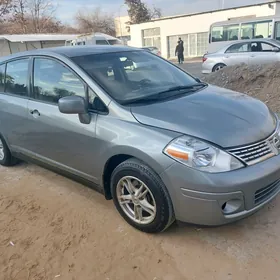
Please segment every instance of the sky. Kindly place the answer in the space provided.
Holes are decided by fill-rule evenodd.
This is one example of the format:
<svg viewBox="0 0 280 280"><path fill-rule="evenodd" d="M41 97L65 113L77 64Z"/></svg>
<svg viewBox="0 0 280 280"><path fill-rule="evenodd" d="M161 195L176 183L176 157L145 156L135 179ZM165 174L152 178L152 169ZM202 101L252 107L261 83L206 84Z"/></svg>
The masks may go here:
<svg viewBox="0 0 280 280"><path fill-rule="evenodd" d="M143 0L148 6L152 7L153 5L162 9L163 16L170 16L174 15L198 12L213 10L223 8L221 7L227 8L235 6L254 4L264 2L268 2L268 0ZM56 0L57 5L56 15L62 22L72 24L70 23L74 23L72 19L78 10L90 10L99 7L105 12L115 17L127 15L127 11L126 6L123 6L124 0Z"/></svg>

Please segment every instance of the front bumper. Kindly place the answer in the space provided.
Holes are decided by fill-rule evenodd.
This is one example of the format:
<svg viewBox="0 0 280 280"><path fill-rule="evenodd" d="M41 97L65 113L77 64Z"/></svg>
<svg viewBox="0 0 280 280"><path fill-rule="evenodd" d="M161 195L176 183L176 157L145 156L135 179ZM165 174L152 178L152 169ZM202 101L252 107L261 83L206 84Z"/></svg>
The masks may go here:
<svg viewBox="0 0 280 280"><path fill-rule="evenodd" d="M204 225L220 225L232 222L248 216L256 212L275 197L280 192L280 156L275 156L260 163L237 170L229 172L213 174L198 171L187 167L179 163L175 163L160 175L163 181L167 187L173 203L176 219L183 222Z"/></svg>

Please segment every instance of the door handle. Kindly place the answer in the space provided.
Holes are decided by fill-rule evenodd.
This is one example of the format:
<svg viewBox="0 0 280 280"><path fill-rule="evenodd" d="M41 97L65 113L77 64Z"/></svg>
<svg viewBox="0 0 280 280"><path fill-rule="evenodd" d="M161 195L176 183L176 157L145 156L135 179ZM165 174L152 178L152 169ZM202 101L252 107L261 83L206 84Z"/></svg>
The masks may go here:
<svg viewBox="0 0 280 280"><path fill-rule="evenodd" d="M36 109L32 110L30 110L30 114L35 117L35 118L40 116L40 112Z"/></svg>

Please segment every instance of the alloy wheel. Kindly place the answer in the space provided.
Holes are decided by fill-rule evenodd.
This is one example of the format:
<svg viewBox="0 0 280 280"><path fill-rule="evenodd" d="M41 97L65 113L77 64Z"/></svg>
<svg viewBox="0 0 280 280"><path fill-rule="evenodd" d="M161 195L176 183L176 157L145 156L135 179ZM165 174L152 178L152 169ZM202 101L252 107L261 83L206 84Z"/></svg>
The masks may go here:
<svg viewBox="0 0 280 280"><path fill-rule="evenodd" d="M2 140L0 138L0 160L3 160L5 156L4 147Z"/></svg>
<svg viewBox="0 0 280 280"><path fill-rule="evenodd" d="M130 219L139 224L150 224L155 219L156 215L156 203L153 195L147 185L137 178L131 176L127 176L120 179L117 185L116 191L118 203L124 212Z"/></svg>

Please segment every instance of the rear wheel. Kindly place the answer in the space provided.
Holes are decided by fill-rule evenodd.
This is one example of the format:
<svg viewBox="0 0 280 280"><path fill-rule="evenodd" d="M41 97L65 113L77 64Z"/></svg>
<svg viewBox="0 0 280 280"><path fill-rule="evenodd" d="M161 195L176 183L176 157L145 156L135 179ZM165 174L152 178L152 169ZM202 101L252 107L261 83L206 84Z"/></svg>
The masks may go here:
<svg viewBox="0 0 280 280"><path fill-rule="evenodd" d="M220 70L225 67L226 67L226 65L222 63L218 63L220 64L215 65L213 68L212 72L216 72Z"/></svg>
<svg viewBox="0 0 280 280"><path fill-rule="evenodd" d="M0 165L5 166L12 166L16 164L17 163L17 159L16 159L12 156L10 151L3 137L1 135L0 137Z"/></svg>
<svg viewBox="0 0 280 280"><path fill-rule="evenodd" d="M116 208L125 220L131 225L137 229L149 233L154 233L163 231L169 227L174 221L174 216L172 204L167 189L158 176L152 169L136 159L129 159L118 166L114 171L112 175L111 186L111 191Z"/></svg>

